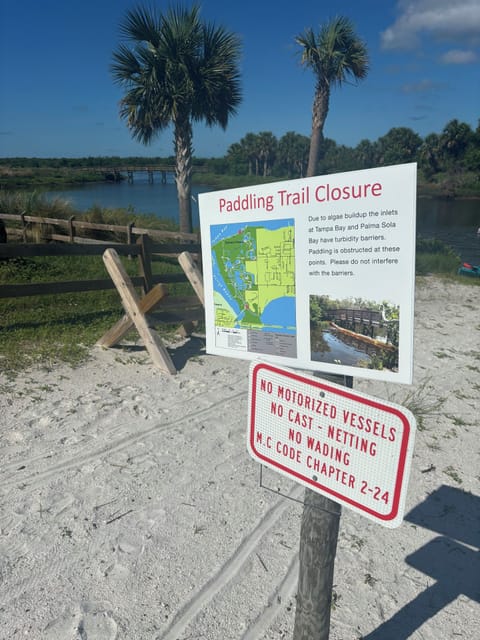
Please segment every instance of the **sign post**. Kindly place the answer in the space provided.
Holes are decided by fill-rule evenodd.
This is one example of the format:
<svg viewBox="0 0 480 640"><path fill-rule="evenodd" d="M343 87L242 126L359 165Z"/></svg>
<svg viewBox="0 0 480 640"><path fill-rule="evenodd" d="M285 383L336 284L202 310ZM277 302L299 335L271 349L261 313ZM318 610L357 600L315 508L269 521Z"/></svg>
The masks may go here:
<svg viewBox="0 0 480 640"><path fill-rule="evenodd" d="M332 605L333 579L341 512L341 505L309 489L305 489L305 493L299 544L299 571L293 640L307 640L314 638L321 640L328 640ZM353 388L353 377L344 377L344 387Z"/></svg>
<svg viewBox="0 0 480 640"><path fill-rule="evenodd" d="M329 636L334 568L341 512L341 508L339 504L307 488L305 494L300 537L299 560L299 573L296 606L294 632L293 636L294 640L328 640Z"/></svg>

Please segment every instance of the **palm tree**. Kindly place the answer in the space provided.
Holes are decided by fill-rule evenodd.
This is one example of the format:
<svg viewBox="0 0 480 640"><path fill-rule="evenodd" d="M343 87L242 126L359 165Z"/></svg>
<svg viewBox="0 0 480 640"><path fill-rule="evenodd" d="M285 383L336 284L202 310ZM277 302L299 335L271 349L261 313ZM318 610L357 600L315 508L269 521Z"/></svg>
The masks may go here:
<svg viewBox="0 0 480 640"><path fill-rule="evenodd" d="M263 176L266 177L269 173L273 164L277 148L278 142L276 138L272 132L264 132L259 133L257 136L258 150L258 155L260 160L263 164Z"/></svg>
<svg viewBox="0 0 480 640"><path fill-rule="evenodd" d="M204 121L208 126L219 125L225 129L230 116L234 114L241 101L240 79L238 66L241 46L238 37L222 28L200 20L198 5L194 5L188 9L177 6L163 15L153 9L140 7L128 11L119 29L123 40L114 54L111 69L114 80L127 91L120 102L120 115L126 122L134 138L147 145L171 124L173 128L177 188L178 194L180 231L192 232L191 197L191 182L193 147L193 122Z"/></svg>
<svg viewBox="0 0 480 640"><path fill-rule="evenodd" d="M312 118L312 129L307 176L314 176L319 155L324 124L328 113L331 87L337 85L341 86L350 77L359 80L364 78L368 71L368 54L365 44L356 36L352 23L346 17L336 17L321 27L318 35L310 28L296 37L296 43L302 47L301 62L312 69L316 77L316 82Z"/></svg>
<svg viewBox="0 0 480 640"><path fill-rule="evenodd" d="M278 161L281 169L287 172L287 177L291 178L293 174L297 174L296 177L304 178L304 170L306 166L308 158L310 142L309 137L290 131L283 135L278 144Z"/></svg>

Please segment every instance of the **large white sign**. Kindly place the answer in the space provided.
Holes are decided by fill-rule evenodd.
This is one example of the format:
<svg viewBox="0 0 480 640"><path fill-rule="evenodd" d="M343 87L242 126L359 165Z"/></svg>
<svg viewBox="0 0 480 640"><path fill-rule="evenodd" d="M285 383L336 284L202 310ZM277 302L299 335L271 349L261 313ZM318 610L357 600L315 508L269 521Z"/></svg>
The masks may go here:
<svg viewBox="0 0 480 640"><path fill-rule="evenodd" d="M416 200L416 163L199 194L205 297L207 351L219 355L249 359L263 358L274 363L305 369L406 383L411 383L413 366L413 330Z"/></svg>
<svg viewBox="0 0 480 640"><path fill-rule="evenodd" d="M265 363L253 363L250 368L248 450L255 460L387 527L397 527L402 521L415 435L415 420L409 411L399 406L314 377L303 375Z"/></svg>

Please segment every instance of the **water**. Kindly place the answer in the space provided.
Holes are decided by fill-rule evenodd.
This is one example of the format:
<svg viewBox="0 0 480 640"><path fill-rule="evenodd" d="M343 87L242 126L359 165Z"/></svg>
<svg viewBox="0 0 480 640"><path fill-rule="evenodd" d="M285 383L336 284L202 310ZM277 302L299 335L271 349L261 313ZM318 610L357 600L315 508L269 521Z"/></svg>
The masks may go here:
<svg viewBox="0 0 480 640"><path fill-rule="evenodd" d="M480 226L480 199L470 199L446 200L424 198L419 198L417 202L417 234L427 238L436 238L443 241L454 249L464 262L469 262L475 264L480 264L480 234L476 233Z"/></svg>
<svg viewBox="0 0 480 640"><path fill-rule="evenodd" d="M135 172L133 184L126 180L116 183L93 183L67 190L58 190L47 192L47 198L59 197L68 200L78 211L85 211L95 205L104 208L119 208L132 209L132 214L153 214L159 217L178 221L178 206L177 191L173 174L167 174L167 182L163 185L158 173L154 173L154 183L149 182L147 172ZM198 193L210 191L211 187L204 185L194 185L192 189L192 217L194 229L199 227L198 201Z"/></svg>
<svg viewBox="0 0 480 640"><path fill-rule="evenodd" d="M353 344L351 339L348 343L327 329L326 331L312 332L312 360L331 364L336 363L351 366L360 366L361 362L366 363L370 363L370 357L369 350L366 345L357 341Z"/></svg>
<svg viewBox="0 0 480 640"><path fill-rule="evenodd" d="M162 184L159 175L155 174L154 183L149 183L147 172L136 172L133 184L126 181L118 183L94 183L68 190L49 192L48 197L58 196L69 200L77 210L84 211L95 205L107 208L132 208L132 213L151 214L178 221L178 203L173 174L167 174L167 184ZM417 233L427 238L438 238L453 247L463 261L480 265L480 238L477 234L477 230L480 226L480 200L439 200L427 198L419 198L417 204ZM197 185L192 188L192 215L194 228L199 228L198 201L198 194L212 189L205 185Z"/></svg>

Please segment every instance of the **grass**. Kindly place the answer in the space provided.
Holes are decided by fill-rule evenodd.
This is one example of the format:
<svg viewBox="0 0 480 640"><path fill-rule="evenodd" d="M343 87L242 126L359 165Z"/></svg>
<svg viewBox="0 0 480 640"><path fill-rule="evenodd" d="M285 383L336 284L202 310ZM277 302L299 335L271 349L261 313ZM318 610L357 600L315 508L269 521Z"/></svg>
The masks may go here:
<svg viewBox="0 0 480 640"><path fill-rule="evenodd" d="M450 246L437 239L426 239L418 236L416 244L416 275L426 275L431 273L447 275L451 275L456 274L461 262L460 258Z"/></svg>
<svg viewBox="0 0 480 640"><path fill-rule="evenodd" d="M429 417L440 414L440 409L447 399L443 397L435 397L431 395L432 387L430 378L425 377L417 387L413 388L406 393L403 398L395 400L400 404L411 412L416 419L418 431L423 431L426 429L425 420Z"/></svg>

